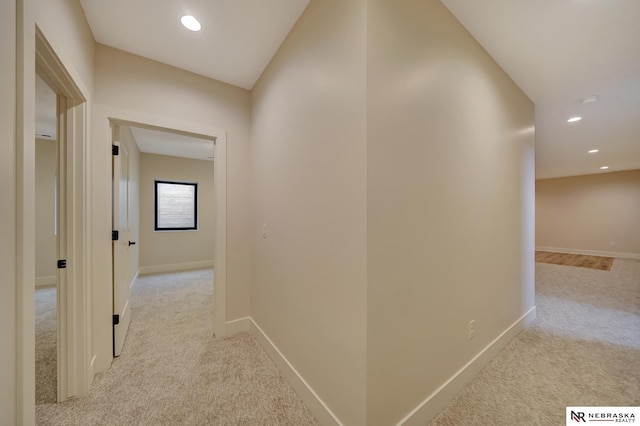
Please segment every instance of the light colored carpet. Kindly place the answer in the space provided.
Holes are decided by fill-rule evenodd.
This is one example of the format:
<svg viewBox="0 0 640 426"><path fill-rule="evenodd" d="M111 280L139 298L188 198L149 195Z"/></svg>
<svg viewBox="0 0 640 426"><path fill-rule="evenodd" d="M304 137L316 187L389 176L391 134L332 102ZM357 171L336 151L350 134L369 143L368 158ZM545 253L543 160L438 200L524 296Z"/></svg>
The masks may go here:
<svg viewBox="0 0 640 426"><path fill-rule="evenodd" d="M194 271L141 277L136 284L132 297L132 320L122 355L114 361L111 369L97 376L89 396L59 404L39 405L36 410L37 423L41 425L314 425L318 422L281 375L268 356L249 333L241 333L224 340L214 339L212 328L213 272L209 270Z"/></svg>
<svg viewBox="0 0 640 426"><path fill-rule="evenodd" d="M56 305L56 287L49 287L47 288L38 288L35 292L35 309L36 313L35 324L36 339L35 342L35 376L36 380L35 387L36 391L35 400L37 404L55 403L57 399L57 328Z"/></svg>
<svg viewBox="0 0 640 426"><path fill-rule="evenodd" d="M211 270L143 277L137 285L132 300L134 313L123 356L114 362L112 369L96 378L91 394L87 397L57 405L37 406L38 425L304 425L318 423L281 376L266 354L249 334L243 333L224 340L214 340L211 328ZM617 259L610 272L540 263L536 264L537 318L534 325L521 333L431 422L432 426L501 425L564 425L565 406L599 405L640 406L640 261Z"/></svg>
<svg viewBox="0 0 640 426"><path fill-rule="evenodd" d="M536 263L536 290L537 318L533 326L523 331L440 413L429 424L433 426L501 425L565 425L565 406L640 406L640 261L616 259L610 272L540 263Z"/></svg>
<svg viewBox="0 0 640 426"><path fill-rule="evenodd" d="M558 265L573 266L596 269L607 271L611 269L615 258L611 257L585 255L562 253L539 251L535 251L535 261L537 262L554 264Z"/></svg>

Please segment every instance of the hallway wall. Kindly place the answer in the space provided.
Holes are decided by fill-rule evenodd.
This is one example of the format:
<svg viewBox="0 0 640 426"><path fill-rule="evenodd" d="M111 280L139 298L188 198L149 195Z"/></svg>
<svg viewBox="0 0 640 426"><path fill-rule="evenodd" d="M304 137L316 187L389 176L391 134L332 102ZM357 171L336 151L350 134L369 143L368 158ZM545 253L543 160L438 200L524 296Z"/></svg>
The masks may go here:
<svg viewBox="0 0 640 426"><path fill-rule="evenodd" d="M366 303L366 108L365 77L366 54L365 1L322 0L311 2L261 77L252 93L252 125L254 217L251 225L254 263L251 297L251 316L313 389L343 423L349 425L365 425ZM264 223L267 237L261 238Z"/></svg>
<svg viewBox="0 0 640 426"><path fill-rule="evenodd" d="M550 249L562 251L590 252L594 254L640 258L640 170L632 170L552 179L536 180L536 246L542 249ZM614 247L609 246L613 241Z"/></svg>
<svg viewBox="0 0 640 426"><path fill-rule="evenodd" d="M2 282L0 286L0 335L5 342L17 342L18 319L16 267L16 160L16 80L15 76L16 62L16 5L14 1L1 1L0 6L0 75L4 76L0 80L0 127L3 131L3 139L0 143L0 173L3 183L1 196L3 201L0 205L0 233L3 237L0 241L0 267L3 271ZM17 344L2 344L0 348L0 417L11 424L15 424L18 414L17 404L18 384L16 380L17 360L20 353Z"/></svg>
<svg viewBox="0 0 640 426"><path fill-rule="evenodd" d="M252 92L252 129L255 212L253 241L254 271L251 296L251 317L331 411L343 424L395 425L428 400L411 421L424 423L534 316L533 259L534 105L438 0L407 1L373 0L358 2L312 1ZM468 340L469 320L476 320L475 339ZM479 355L463 375L458 372ZM449 379L455 383L438 394Z"/></svg>
<svg viewBox="0 0 640 426"><path fill-rule="evenodd" d="M417 408L409 424L425 424L493 355L476 358L486 350L495 355L524 324L519 320L534 308L533 256L534 140L534 107L530 100L438 0L368 0L368 86L368 240L367 425L395 425ZM470 320L475 320L475 338L468 338ZM504 332L508 335L493 344Z"/></svg>
<svg viewBox="0 0 640 426"><path fill-rule="evenodd" d="M94 83L94 50L95 43L93 35L85 18L83 10L78 0L35 0L35 13L36 23L67 67L75 76L76 80L87 88L89 93L93 93Z"/></svg>

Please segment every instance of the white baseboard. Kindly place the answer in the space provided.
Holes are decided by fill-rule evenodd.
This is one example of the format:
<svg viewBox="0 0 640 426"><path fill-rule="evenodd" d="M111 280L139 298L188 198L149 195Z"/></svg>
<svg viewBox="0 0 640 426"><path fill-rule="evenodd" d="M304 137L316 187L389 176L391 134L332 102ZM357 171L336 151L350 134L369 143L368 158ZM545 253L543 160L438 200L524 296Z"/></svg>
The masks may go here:
<svg viewBox="0 0 640 426"><path fill-rule="evenodd" d="M208 261L203 261L193 262L174 264L168 264L149 266L141 266L139 269L139 273L140 275L156 273L160 273L180 271L196 269L211 268L213 267L213 259Z"/></svg>
<svg viewBox="0 0 640 426"><path fill-rule="evenodd" d="M248 317L251 332L280 370L289 383L322 425L337 425L342 426L342 424L304 379L251 317Z"/></svg>
<svg viewBox="0 0 640 426"><path fill-rule="evenodd" d="M139 268L132 280L130 284L130 291L132 291L135 285L140 274L140 270Z"/></svg>
<svg viewBox="0 0 640 426"><path fill-rule="evenodd" d="M419 425L425 425L436 415L447 406L450 401L492 360L497 356L502 349L522 330L530 324L536 318L536 308L535 306L515 322L494 340L439 388L430 395L412 411L399 422L398 425L406 426Z"/></svg>
<svg viewBox="0 0 640 426"><path fill-rule="evenodd" d="M228 336L241 332L246 332L250 330L251 320L250 316L226 322L226 326L225 335Z"/></svg>
<svg viewBox="0 0 640 426"><path fill-rule="evenodd" d="M89 370L87 380L88 378L88 384L87 389L91 389L92 384L95 377L95 364L97 357L98 356L94 354L92 358L91 359L89 366Z"/></svg>
<svg viewBox="0 0 640 426"><path fill-rule="evenodd" d="M56 274L52 276L36 277L35 282L35 284L36 288L41 287L55 286L57 283L57 279Z"/></svg>
<svg viewBox="0 0 640 426"><path fill-rule="evenodd" d="M425 425L446 406L490 361L494 359L505 346L521 331L533 322L536 316L536 307L534 306L488 345L444 384L435 391L397 424L402 426L419 425ZM250 316L226 322L226 336L249 330L280 370L288 382L322 425L343 425L340 421L309 385L255 321Z"/></svg>
<svg viewBox="0 0 640 426"><path fill-rule="evenodd" d="M640 253L627 253L619 252L603 251L599 251L576 249L564 248L550 247L536 246L535 250L542 251L552 252L557 253L578 254L595 256L599 256L619 258L629 259L640 260Z"/></svg>

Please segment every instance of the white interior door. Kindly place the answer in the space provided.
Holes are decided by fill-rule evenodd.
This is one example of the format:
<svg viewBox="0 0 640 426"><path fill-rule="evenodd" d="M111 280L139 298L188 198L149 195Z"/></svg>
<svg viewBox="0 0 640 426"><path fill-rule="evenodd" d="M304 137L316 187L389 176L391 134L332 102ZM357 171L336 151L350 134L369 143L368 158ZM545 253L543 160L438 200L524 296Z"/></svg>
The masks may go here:
<svg viewBox="0 0 640 426"><path fill-rule="evenodd" d="M131 318L130 305L130 276L129 235L130 231L129 220L129 197L128 193L129 185L129 157L125 146L117 141L119 131L118 126L114 126L113 175L112 208L113 228L113 350L114 356L119 356L122 350Z"/></svg>

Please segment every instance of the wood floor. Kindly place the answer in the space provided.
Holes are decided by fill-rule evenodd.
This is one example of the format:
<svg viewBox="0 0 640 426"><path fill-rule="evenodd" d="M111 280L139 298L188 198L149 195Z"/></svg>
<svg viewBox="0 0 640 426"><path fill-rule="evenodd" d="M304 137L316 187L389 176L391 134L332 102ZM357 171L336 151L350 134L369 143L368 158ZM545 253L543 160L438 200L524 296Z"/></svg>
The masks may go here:
<svg viewBox="0 0 640 426"><path fill-rule="evenodd" d="M573 254L559 253L540 251L535 251L535 260L536 262L560 265L581 267L601 270L606 271L610 270L614 262L615 258L611 257L594 256Z"/></svg>

